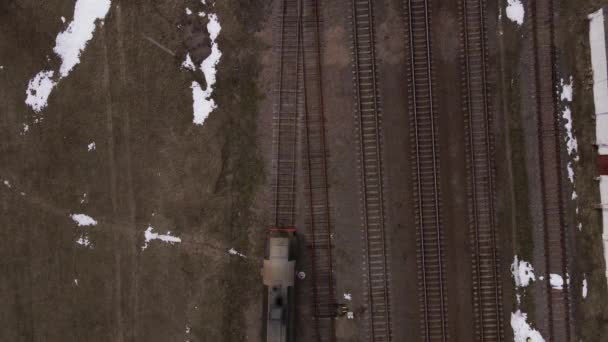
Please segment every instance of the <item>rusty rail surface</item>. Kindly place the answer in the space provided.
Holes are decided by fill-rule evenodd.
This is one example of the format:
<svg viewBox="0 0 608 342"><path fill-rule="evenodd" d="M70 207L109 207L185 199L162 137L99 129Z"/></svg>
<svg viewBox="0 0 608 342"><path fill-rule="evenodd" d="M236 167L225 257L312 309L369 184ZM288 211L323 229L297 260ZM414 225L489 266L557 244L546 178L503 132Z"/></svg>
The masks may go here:
<svg viewBox="0 0 608 342"><path fill-rule="evenodd" d="M299 63L301 46L300 38L298 31L301 19L298 12L297 0L285 0L281 8L278 20L278 29L280 33L275 42L277 59L277 84L274 90L273 127L273 143L272 186L273 198L272 203L273 225L278 228L295 227L296 201L296 177L297 161L298 121L299 117L298 96L301 87L300 83L301 63Z"/></svg>
<svg viewBox="0 0 608 342"><path fill-rule="evenodd" d="M492 129L492 114L488 92L487 63L487 48L485 0L461 0L461 42L463 109L465 120L466 144L468 216L472 258L472 271L474 321L476 341L504 341L502 306L502 296L500 276L500 259L498 251L498 236L495 219L495 194L494 143Z"/></svg>
<svg viewBox="0 0 608 342"><path fill-rule="evenodd" d="M301 0L299 4L302 19L299 30L302 44L303 136L302 145L306 207L308 214L306 221L308 228L306 234L306 240L310 249L311 259L312 288L314 303L315 341L335 341L335 335L334 320L336 313L333 272L331 223L327 174L327 159L322 79L319 4L319 0Z"/></svg>
<svg viewBox="0 0 608 342"><path fill-rule="evenodd" d="M561 132L559 115L557 109L557 76L554 29L554 9L552 0L539 0L529 3L529 11L532 19L534 56L535 83L535 94L538 119L541 181L545 243L545 257L547 273L560 275L564 280L563 289L553 289L548 280L546 291L548 302L547 340L559 342L573 340L572 309L569 286L567 282L568 268L568 263L565 216L562 185L563 171L561 153Z"/></svg>
<svg viewBox="0 0 608 342"><path fill-rule="evenodd" d="M404 0L404 16L406 31L406 39L409 56L407 65L408 73L409 103L412 169L414 194L417 247L417 257L419 300L421 319L421 338L425 341L448 341L447 299L443 227L441 209L441 199L437 115L435 106L434 81L431 40L431 10L429 0Z"/></svg>
<svg viewBox="0 0 608 342"><path fill-rule="evenodd" d="M381 134L382 136L380 109L376 77L376 61L375 57L373 5L371 0L352 0L352 44L354 88L356 99L356 110L355 117L358 142L358 149L361 213L363 226L365 283L364 292L366 299L367 332L369 341L391 341L391 322L389 268L387 256L387 243L385 233L385 220L383 186L382 153Z"/></svg>

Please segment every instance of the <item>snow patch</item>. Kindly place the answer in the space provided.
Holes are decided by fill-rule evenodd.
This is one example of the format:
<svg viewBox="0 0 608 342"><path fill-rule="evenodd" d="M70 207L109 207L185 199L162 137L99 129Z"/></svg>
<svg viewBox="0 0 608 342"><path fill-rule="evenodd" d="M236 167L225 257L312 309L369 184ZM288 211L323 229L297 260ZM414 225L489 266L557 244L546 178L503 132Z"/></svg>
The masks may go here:
<svg viewBox="0 0 608 342"><path fill-rule="evenodd" d="M81 245L87 247L91 244L89 239L88 236L84 235L82 235L76 242Z"/></svg>
<svg viewBox="0 0 608 342"><path fill-rule="evenodd" d="M561 80L562 91L560 95L561 101L564 101L564 108L562 112L562 116L566 130L566 135L567 151L570 156L574 157L575 161L578 161L578 143L576 138L573 133L573 126L572 115L570 107L570 103L572 102L573 89L573 80L571 76L567 82L562 79Z"/></svg>
<svg viewBox="0 0 608 342"><path fill-rule="evenodd" d="M25 103L29 106L37 113L46 107L49 95L60 79L67 77L74 67L80 63L80 57L88 42L92 39L96 21L104 19L110 8L111 0L77 0L75 5L74 14L74 19L69 24L66 30L58 34L55 41L54 53L60 57L62 62L59 71L59 78L55 81L52 79L54 75L54 71L50 70L41 71L30 81L26 92L27 96Z"/></svg>
<svg viewBox="0 0 608 342"><path fill-rule="evenodd" d="M142 250L144 250L148 247L148 243L153 240L159 240L170 244L179 243L182 241L179 237L172 236L170 231L169 231L165 234L161 234L155 233L153 232L154 228L152 226L148 226L148 227L144 234L145 240L145 242L143 246L142 245Z"/></svg>
<svg viewBox="0 0 608 342"><path fill-rule="evenodd" d="M192 12L187 6L185 10L185 11L187 15L191 15L192 13Z"/></svg>
<svg viewBox="0 0 608 342"><path fill-rule="evenodd" d="M92 142L87 145L87 149L88 151L92 151L96 149L96 143L94 142Z"/></svg>
<svg viewBox="0 0 608 342"><path fill-rule="evenodd" d="M111 0L77 0L74 12L74 18L66 30L58 34L56 38L56 45L53 50L62 60L60 71L61 77L66 77L77 64L80 63L80 57L81 53L85 48L88 42L92 39L96 21L104 19L110 8Z"/></svg>
<svg viewBox="0 0 608 342"><path fill-rule="evenodd" d="M12 187L9 181L7 180L3 180L3 183L6 187L11 188L12 188Z"/></svg>
<svg viewBox="0 0 608 342"><path fill-rule="evenodd" d="M517 254L514 257L514 261L511 267L511 271L516 285L518 287L527 287L531 282L536 280L534 273L533 274L534 269L530 263L522 260L518 260Z"/></svg>
<svg viewBox="0 0 608 342"><path fill-rule="evenodd" d="M201 85L197 82L193 81L191 86L193 98L193 109L194 115L193 122L198 125L202 125L211 112L218 107L215 102L211 97L213 91L213 87L216 82L217 65L221 58L222 54L216 41L221 30L221 26L217 15L211 12L208 16L209 21L207 25L207 29L209 33L211 42L211 54L201 63L200 68L205 77L206 83L206 88L202 89ZM188 54L186 62L188 61L189 56Z"/></svg>
<svg viewBox="0 0 608 342"><path fill-rule="evenodd" d="M343 295L344 299L350 301L352 300L352 296L351 293L344 293Z"/></svg>
<svg viewBox="0 0 608 342"><path fill-rule="evenodd" d="M582 282L582 297L585 298L586 298L588 293L587 283L586 274Z"/></svg>
<svg viewBox="0 0 608 342"><path fill-rule="evenodd" d="M522 25L524 21L524 15L525 13L523 5L520 0L508 0L507 6L506 9L506 16L511 20L519 25Z"/></svg>
<svg viewBox="0 0 608 342"><path fill-rule="evenodd" d="M243 258L247 258L244 254L240 253L236 250L234 248L230 248L228 251L228 253L232 255L236 255Z"/></svg>
<svg viewBox="0 0 608 342"><path fill-rule="evenodd" d="M73 214L69 216L73 219L71 220L75 221L78 225L79 226L93 226L97 225L98 222L91 217L85 214Z"/></svg>
<svg viewBox="0 0 608 342"><path fill-rule="evenodd" d="M186 56L186 58L182 64L181 66L186 69L193 71L196 71L196 67L191 58L189 54L189 52Z"/></svg>
<svg viewBox="0 0 608 342"><path fill-rule="evenodd" d="M550 273L550 283L552 288L555 289L559 290L563 290L563 286L564 282L562 277L561 275L552 273L551 275Z"/></svg>
<svg viewBox="0 0 608 342"><path fill-rule="evenodd" d="M514 342L543 342L545 341L541 335L537 330L533 329L527 321L527 314L518 310L511 314L511 326L513 330L514 334Z"/></svg>
<svg viewBox="0 0 608 342"><path fill-rule="evenodd" d="M50 94L57 83L52 80L55 71L48 70L40 71L33 79L29 81L28 87L26 91L26 98L25 103L33 109L37 113L43 110L47 105Z"/></svg>

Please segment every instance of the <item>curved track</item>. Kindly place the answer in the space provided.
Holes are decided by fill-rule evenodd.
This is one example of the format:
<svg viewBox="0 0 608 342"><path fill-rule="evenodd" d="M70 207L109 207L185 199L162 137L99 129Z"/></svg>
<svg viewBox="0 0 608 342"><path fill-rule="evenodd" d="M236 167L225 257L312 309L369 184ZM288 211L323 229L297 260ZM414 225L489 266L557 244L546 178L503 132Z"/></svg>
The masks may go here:
<svg viewBox="0 0 608 342"><path fill-rule="evenodd" d="M572 314L570 292L567 282L568 267L565 218L562 188L563 171L561 156L561 138L560 121L556 103L557 86L557 79L554 28L553 0L538 0L530 4L533 29L533 39L535 54L536 100L538 116L541 179L545 243L546 273L560 275L564 281L563 290L553 289L548 281L546 290L548 298L548 314L547 340L559 342L573 340L574 335L571 320Z"/></svg>
<svg viewBox="0 0 608 342"><path fill-rule="evenodd" d="M379 108L379 97L377 89L374 37L373 9L372 0L352 0L353 71L356 100L356 113L355 117L358 142L358 152L360 188L361 213L363 224L365 284L364 291L367 303L367 332L369 341L391 341L391 322L389 272L387 256L387 243L385 235L385 216L384 209L381 130L381 122Z"/></svg>
<svg viewBox="0 0 608 342"><path fill-rule="evenodd" d="M404 17L409 55L408 62L408 70L410 130L412 151L413 183L415 202L415 217L417 228L417 254L419 297L421 320L421 338L425 341L448 341L447 298L443 233L443 226L441 216L441 202L439 152L437 137L437 115L435 106L434 79L431 51L431 22L430 3L425 0L405 0L404 5Z"/></svg>
<svg viewBox="0 0 608 342"><path fill-rule="evenodd" d="M495 220L495 176L493 147L492 118L487 83L487 62L485 22L485 0L461 0L461 35L463 110L465 117L466 136L468 217L472 257L472 268L473 300L476 341L504 341L502 314L502 300L497 230Z"/></svg>

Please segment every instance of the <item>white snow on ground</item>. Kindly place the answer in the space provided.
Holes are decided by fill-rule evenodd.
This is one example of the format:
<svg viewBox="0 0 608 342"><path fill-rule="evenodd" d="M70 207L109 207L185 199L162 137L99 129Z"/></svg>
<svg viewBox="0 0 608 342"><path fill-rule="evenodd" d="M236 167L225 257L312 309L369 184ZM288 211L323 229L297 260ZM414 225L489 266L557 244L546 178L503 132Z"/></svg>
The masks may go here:
<svg viewBox="0 0 608 342"><path fill-rule="evenodd" d="M544 340L538 331L534 329L526 322L527 318L527 314L518 309L517 311L511 314L511 324L514 334L514 342L539 342ZM533 272L533 268L530 263L522 260L518 260L518 256L515 254L513 263L511 267L512 274L516 285L516 292L517 306L521 305L521 296L520 289L528 286L530 282L536 280ZM544 279L541 275L539 279Z"/></svg>
<svg viewBox="0 0 608 342"><path fill-rule="evenodd" d="M240 253L236 250L234 248L230 248L228 251L228 253L232 255L236 255L243 258L247 258L244 254Z"/></svg>
<svg viewBox="0 0 608 342"><path fill-rule="evenodd" d="M96 21L104 19L110 8L111 0L77 0L75 5L74 18L69 24L66 30L57 35L55 45L53 51L61 58L62 62L59 71L60 74L58 80L53 80L54 71L50 70L45 70L40 72L30 81L26 92L27 97L25 102L36 112L39 112L47 106L47 101L51 92L59 80L67 76L71 71L80 61L80 55L85 48L88 42L93 36Z"/></svg>
<svg viewBox="0 0 608 342"><path fill-rule="evenodd" d="M506 16L511 20L519 25L522 25L524 21L524 15L525 13L524 8L520 0L508 0L507 6L506 9Z"/></svg>
<svg viewBox="0 0 608 342"><path fill-rule="evenodd" d="M518 287L525 287L529 285L531 281L536 281L535 276L533 272L534 270L530 263L522 260L518 260L517 254L514 257L514 261L511 267L511 271L516 285Z"/></svg>
<svg viewBox="0 0 608 342"><path fill-rule="evenodd" d="M514 334L514 342L543 342L545 341L539 332L530 326L527 321L527 314L517 310L516 312L511 314L511 326L513 330Z"/></svg>
<svg viewBox="0 0 608 342"><path fill-rule="evenodd" d="M351 293L344 293L343 295L344 299L350 301L352 300L352 296Z"/></svg>
<svg viewBox="0 0 608 342"><path fill-rule="evenodd" d="M76 277L74 280L75 285L78 286L78 280Z"/></svg>
<svg viewBox="0 0 608 342"><path fill-rule="evenodd" d="M191 56L190 58L189 52L186 56L186 58L182 64L181 66L186 69L193 71L197 70L196 69L196 67L192 61Z"/></svg>
<svg viewBox="0 0 608 342"><path fill-rule="evenodd" d="M566 130L566 141L568 154L573 157L576 162L579 158L577 154L578 150L578 145L577 140L573 133L573 126L572 115L570 107L570 103L572 102L572 77L570 77L569 83L565 83L563 79L561 81L562 88L562 92L560 96L561 100L564 101L564 109L562 112L562 116Z"/></svg>
<svg viewBox="0 0 608 342"><path fill-rule="evenodd" d="M187 6L185 10L185 11L187 15L191 15L192 13L192 12Z"/></svg>
<svg viewBox="0 0 608 342"><path fill-rule="evenodd" d="M582 297L585 298L587 297L588 290L587 285L587 280L585 275L584 278L582 282Z"/></svg>
<svg viewBox="0 0 608 342"><path fill-rule="evenodd" d="M168 243L172 244L181 242L181 239L178 237L172 236L170 231L167 232L167 234L161 234L155 233L153 232L154 228L152 226L148 226L148 227L144 234L145 240L144 247L143 245L142 250L146 249L148 247L148 243L153 240L159 240Z"/></svg>
<svg viewBox="0 0 608 342"><path fill-rule="evenodd" d="M60 71L61 77L66 77L70 72L80 61L80 55L83 50L90 39L92 39L96 21L104 19L110 8L111 0L77 0L74 12L74 18L66 30L58 34L56 38L56 45L53 50L62 60Z"/></svg>
<svg viewBox="0 0 608 342"><path fill-rule="evenodd" d="M96 143L94 142L92 142L87 145L87 150L90 151L95 150L96 148Z"/></svg>
<svg viewBox="0 0 608 342"><path fill-rule="evenodd" d="M86 226L97 225L97 221L95 220L91 217L85 214L73 214L69 216L73 219L71 220L75 221L78 225L79 226Z"/></svg>
<svg viewBox="0 0 608 342"><path fill-rule="evenodd" d="M206 84L206 88L202 89L201 85L197 82L193 81L191 86L193 97L193 107L194 115L193 122L198 125L202 125L211 112L218 107L215 102L211 97L213 91L213 87L216 81L216 67L219 62L222 55L216 40L221 30L221 27L217 15L211 12L208 16L209 21L207 25L207 29L209 33L211 41L211 54L201 63L200 68L205 76Z"/></svg>
<svg viewBox="0 0 608 342"><path fill-rule="evenodd" d="M51 79L54 75L54 71L47 70L39 72L31 81L30 79L26 93L27 97L26 98L25 103L32 108L35 112L39 112L47 106L48 97L49 97L52 90L57 83Z"/></svg>
<svg viewBox="0 0 608 342"><path fill-rule="evenodd" d="M12 187L9 181L7 180L3 180L3 184L7 187L10 188Z"/></svg>
<svg viewBox="0 0 608 342"><path fill-rule="evenodd" d="M569 102L571 102L573 97L573 87L572 83L573 83L572 77L570 77L568 83L565 83L563 79L561 79L562 92L561 93L560 98L562 101L565 100Z"/></svg>
<svg viewBox="0 0 608 342"><path fill-rule="evenodd" d="M90 246L90 241L87 235L82 235L76 242L81 245L86 247Z"/></svg>
<svg viewBox="0 0 608 342"><path fill-rule="evenodd" d="M553 289L555 289L562 290L564 282L562 277L561 275L552 273L551 275L550 273L550 283Z"/></svg>
<svg viewBox="0 0 608 342"><path fill-rule="evenodd" d="M570 158L567 163L568 178L573 186L573 190L571 196L571 200L576 200L578 196L575 190L575 178L574 163L579 160L578 149L578 143L574 133L572 115L570 106L573 96L573 80L571 76L566 82L563 78L560 82L562 87L560 98L563 103L562 117L566 133L565 140L567 151ZM578 205L577 210L578 212Z"/></svg>

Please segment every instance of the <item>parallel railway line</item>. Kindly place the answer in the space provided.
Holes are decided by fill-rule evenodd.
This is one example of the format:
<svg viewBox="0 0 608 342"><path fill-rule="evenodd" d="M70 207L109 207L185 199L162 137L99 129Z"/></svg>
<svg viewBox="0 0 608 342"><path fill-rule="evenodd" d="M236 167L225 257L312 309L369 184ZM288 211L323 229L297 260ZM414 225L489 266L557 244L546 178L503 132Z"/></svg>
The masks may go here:
<svg viewBox="0 0 608 342"><path fill-rule="evenodd" d="M301 45L298 30L301 21L295 1L284 1L278 22L280 33L276 40L278 61L277 66L277 85L274 91L273 126L273 139L272 184L273 196L272 203L273 223L274 227L295 227L296 197L296 185L298 127L297 123L299 115L298 97L300 86L301 67L299 62Z"/></svg>
<svg viewBox="0 0 608 342"><path fill-rule="evenodd" d="M448 341L447 298L441 200L437 113L435 108L434 75L431 50L431 22L430 3L425 0L404 0L404 16L406 31L408 54L408 74L410 129L412 151L411 155L415 206L415 219L416 223L418 283L421 320L421 337L426 341Z"/></svg>
<svg viewBox="0 0 608 342"><path fill-rule="evenodd" d="M302 236L310 255L310 262L304 266L312 281L312 299L311 303L314 326L314 340L319 342L324 341L335 341L334 323L335 311L335 302L332 257L331 226L327 179L327 168L320 54L321 48L319 34L318 0L283 0L280 5L279 14L277 20L279 35L275 42L278 61L277 89L275 89L274 128L273 146L274 150L273 171L273 204L274 228L295 228L298 214L296 201L298 188L304 189L304 218L307 228Z"/></svg>
<svg viewBox="0 0 608 342"><path fill-rule="evenodd" d="M494 179L495 175L494 164L492 124L492 115L488 93L487 61L485 21L485 0L461 0L461 37L462 81L463 99L466 135L468 217L472 257L472 266L473 302L475 325L475 336L477 341L504 341L502 309L502 296L500 276L500 260L498 250L498 237L495 219L495 188Z"/></svg>
<svg viewBox="0 0 608 342"><path fill-rule="evenodd" d="M311 273L313 280L313 291L315 331L315 341L335 341L334 318L336 314L333 271L331 225L327 173L327 160L321 62L321 50L318 0L301 0L299 4L303 20L300 25L300 32L302 47L303 135L302 149L307 216L306 221L308 228L306 232L306 239L311 255Z"/></svg>
<svg viewBox="0 0 608 342"><path fill-rule="evenodd" d="M355 118L358 142L358 152L361 212L363 226L365 286L364 293L366 300L367 332L369 341L391 341L391 321L389 271L387 255L387 241L385 231L385 214L384 210L381 129L381 122L376 75L374 36L373 6L371 0L352 0L353 71L356 100L355 104L356 108Z"/></svg>
<svg viewBox="0 0 608 342"><path fill-rule="evenodd" d="M535 75L536 103L538 116L541 182L545 241L545 251L546 271L550 274L556 274L567 279L568 271L568 261L566 237L566 227L562 188L563 170L561 156L561 137L560 122L557 111L556 86L557 82L553 8L553 0L540 0L530 3L533 31L533 43L535 54ZM553 289L548 281L546 291L548 299L547 313L548 317L547 332L547 339L551 341L571 341L574 337L571 317L572 313L570 291L566 280L562 289Z"/></svg>

